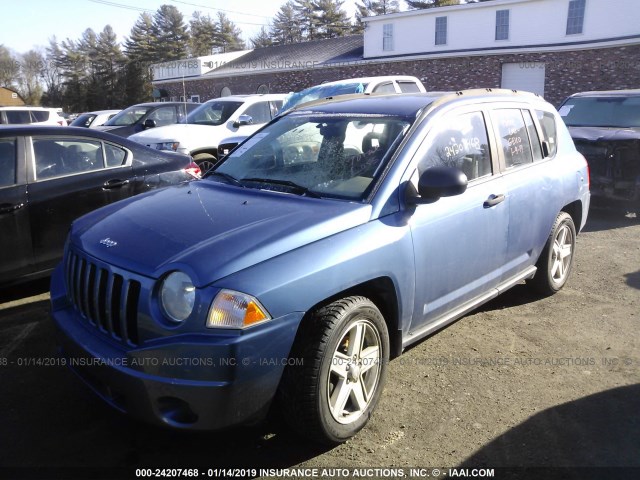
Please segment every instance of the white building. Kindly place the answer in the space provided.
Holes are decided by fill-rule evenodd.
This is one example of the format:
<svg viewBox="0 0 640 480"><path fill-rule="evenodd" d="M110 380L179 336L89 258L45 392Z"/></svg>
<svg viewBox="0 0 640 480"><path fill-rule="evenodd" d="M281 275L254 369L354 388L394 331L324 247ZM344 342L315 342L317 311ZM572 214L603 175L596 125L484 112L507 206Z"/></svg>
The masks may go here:
<svg viewBox="0 0 640 480"><path fill-rule="evenodd" d="M639 44L640 38L640 0L495 0L486 2L403 12L394 14L365 18L364 59L418 60L452 57L498 55L570 51ZM523 68L522 62L503 63L501 87L518 88L544 94L545 62L533 62Z"/></svg>

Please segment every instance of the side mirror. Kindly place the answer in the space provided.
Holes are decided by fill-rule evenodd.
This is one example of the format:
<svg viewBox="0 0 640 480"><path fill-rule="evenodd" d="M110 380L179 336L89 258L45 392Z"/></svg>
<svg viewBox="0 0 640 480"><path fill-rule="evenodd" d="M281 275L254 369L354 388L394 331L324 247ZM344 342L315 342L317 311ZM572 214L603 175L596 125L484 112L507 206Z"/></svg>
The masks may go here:
<svg viewBox="0 0 640 480"><path fill-rule="evenodd" d="M249 115L243 114L238 117L238 118L233 124L234 128L239 128L240 126L249 125L253 124L253 120L251 116Z"/></svg>
<svg viewBox="0 0 640 480"><path fill-rule="evenodd" d="M152 119L146 119L143 125L145 129L154 128L157 126L156 121Z"/></svg>
<svg viewBox="0 0 640 480"><path fill-rule="evenodd" d="M408 203L414 204L431 203L437 201L439 198L459 195L465 192L467 187L468 181L466 175L460 170L454 167L436 166L427 169L420 177L418 181L418 193L413 188L413 194L407 196Z"/></svg>

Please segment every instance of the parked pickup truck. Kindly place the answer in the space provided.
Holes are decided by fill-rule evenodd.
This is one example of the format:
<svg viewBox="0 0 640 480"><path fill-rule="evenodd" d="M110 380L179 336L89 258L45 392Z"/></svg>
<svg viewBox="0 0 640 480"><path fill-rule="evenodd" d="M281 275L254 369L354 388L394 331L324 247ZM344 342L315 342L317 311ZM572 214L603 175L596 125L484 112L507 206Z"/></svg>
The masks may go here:
<svg viewBox="0 0 640 480"><path fill-rule="evenodd" d="M569 278L575 254L576 236L586 222L590 199L587 166L554 107L533 94L487 89L444 94L350 95L308 104L283 114L237 148L201 180L147 194L106 207L73 223L64 258L53 275L51 286L52 316L56 324L61 355L92 389L115 408L149 422L184 429L217 429L261 419L274 403L294 429L313 440L333 444L347 440L366 425L382 393L390 358L523 280L547 296L561 289Z"/></svg>
<svg viewBox="0 0 640 480"><path fill-rule="evenodd" d="M634 90L596 91L578 93L567 98L559 110L567 126L578 150L584 155L590 167L591 189L595 201L619 205L632 212L636 212L636 216L640 218L640 89Z"/></svg>

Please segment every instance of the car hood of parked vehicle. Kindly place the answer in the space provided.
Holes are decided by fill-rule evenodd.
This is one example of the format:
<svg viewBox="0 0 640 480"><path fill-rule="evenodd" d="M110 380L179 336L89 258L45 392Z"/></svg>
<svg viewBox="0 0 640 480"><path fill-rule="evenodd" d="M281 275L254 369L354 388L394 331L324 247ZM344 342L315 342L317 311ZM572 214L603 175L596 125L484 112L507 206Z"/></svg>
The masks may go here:
<svg viewBox="0 0 640 480"><path fill-rule="evenodd" d="M594 127L570 126L569 129L571 136L574 140L597 141L628 140L635 140L640 139L640 127Z"/></svg>
<svg viewBox="0 0 640 480"><path fill-rule="evenodd" d="M230 131L224 127L224 124L216 126L192 124L174 124L145 130L129 137L130 139L139 143L147 145L176 141L182 144L202 146L203 142L212 146L216 146L223 137L229 135Z"/></svg>
<svg viewBox="0 0 640 480"><path fill-rule="evenodd" d="M336 200L302 197L291 194L228 186L210 179L139 195L134 201L125 200L108 206L82 217L74 223L71 234L71 243L90 255L115 266L149 277L158 278L169 271L182 270L188 273L197 287L205 286L219 279L284 253L365 223L370 220L371 205Z"/></svg>

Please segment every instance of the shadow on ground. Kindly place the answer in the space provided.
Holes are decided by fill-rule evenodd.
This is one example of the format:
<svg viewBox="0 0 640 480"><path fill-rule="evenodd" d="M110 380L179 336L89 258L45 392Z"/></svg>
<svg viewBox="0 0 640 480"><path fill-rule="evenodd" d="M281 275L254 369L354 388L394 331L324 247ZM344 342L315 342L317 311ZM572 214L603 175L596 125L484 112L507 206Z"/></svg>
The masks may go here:
<svg viewBox="0 0 640 480"><path fill-rule="evenodd" d="M521 476L515 478L557 478L553 474L566 479L600 478L617 479L633 474L637 475L640 462L640 384L608 390L542 411L489 443L463 462L460 467L467 468L482 467L535 467L554 466L550 472L517 470ZM636 471L618 470L614 467L634 467ZM581 467L577 469L562 470L557 467ZM607 467L599 471L593 467Z"/></svg>
<svg viewBox="0 0 640 480"><path fill-rule="evenodd" d="M55 332L52 322L48 317L49 301L35 301L30 303L9 308L0 313L0 353L4 351L5 364L1 364L0 424L2 428L0 455L0 467L41 467L48 468L71 467L105 467L133 469L137 467L214 468L226 467L277 468L290 467L322 454L329 449L302 440L287 429L281 419L275 418L260 425L210 433L183 432L149 426L135 421L117 412L105 404L84 386L66 366L60 365L54 341Z"/></svg>
<svg viewBox="0 0 640 480"><path fill-rule="evenodd" d="M587 222L582 232L593 232L623 228L634 226L640 224L640 218L638 218L638 214L634 215L629 213L624 209L599 206L594 206L592 204L589 211Z"/></svg>

